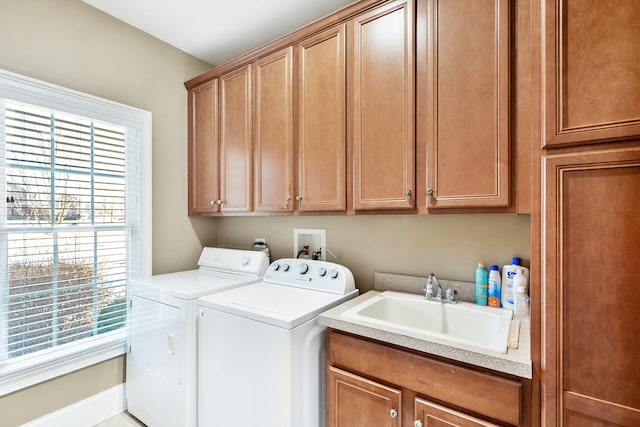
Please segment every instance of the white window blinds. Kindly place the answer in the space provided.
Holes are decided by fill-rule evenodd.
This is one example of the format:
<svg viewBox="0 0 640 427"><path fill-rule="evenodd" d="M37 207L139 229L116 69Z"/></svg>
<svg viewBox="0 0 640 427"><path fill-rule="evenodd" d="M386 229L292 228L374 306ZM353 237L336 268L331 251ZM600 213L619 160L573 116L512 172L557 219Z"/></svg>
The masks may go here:
<svg viewBox="0 0 640 427"><path fill-rule="evenodd" d="M126 321L126 284L129 279L148 273L148 254L142 253L150 244L148 227L143 223L141 203L144 181L141 142L142 129L124 120L105 121L101 116L118 118L118 114L100 114L104 101L96 98L97 107L84 115L83 105L73 107L71 113L53 108L45 98L44 106L9 98L0 92L0 199L7 202L0 212L0 372L11 372L11 366L26 366L24 361L54 355L58 349L69 355L69 349L87 350L84 343L117 333L123 343ZM88 96L83 101L95 101Z"/></svg>
<svg viewBox="0 0 640 427"><path fill-rule="evenodd" d="M135 163L135 159L127 159L125 143L126 128L26 106L5 104L5 118L7 211L6 226L8 276L0 284L7 291L1 305L7 332L0 352L7 358L17 357L119 328L125 325L128 233L125 204L126 161Z"/></svg>

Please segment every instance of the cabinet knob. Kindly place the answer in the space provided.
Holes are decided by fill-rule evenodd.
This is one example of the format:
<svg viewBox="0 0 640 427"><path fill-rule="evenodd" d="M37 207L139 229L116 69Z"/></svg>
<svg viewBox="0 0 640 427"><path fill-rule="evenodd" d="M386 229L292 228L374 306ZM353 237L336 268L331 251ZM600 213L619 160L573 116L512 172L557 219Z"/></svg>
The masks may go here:
<svg viewBox="0 0 640 427"><path fill-rule="evenodd" d="M219 206L222 206L223 202L222 200L218 200L217 203Z"/></svg>
<svg viewBox="0 0 640 427"><path fill-rule="evenodd" d="M301 196L296 196L296 200L298 201L302 201L303 197Z"/></svg>
<svg viewBox="0 0 640 427"><path fill-rule="evenodd" d="M412 195L412 191L411 189L407 189L404 191L404 195L406 196L410 196Z"/></svg>
<svg viewBox="0 0 640 427"><path fill-rule="evenodd" d="M291 198L288 194L286 197L285 195L285 209L289 209L290 205Z"/></svg>
<svg viewBox="0 0 640 427"><path fill-rule="evenodd" d="M393 409L391 409L390 412L390 416L393 420L394 419L398 417L398 413L397 410Z"/></svg>
<svg viewBox="0 0 640 427"><path fill-rule="evenodd" d="M423 427L422 421L418 420L415 420L413 424L414 426L415 427Z"/></svg>
<svg viewBox="0 0 640 427"><path fill-rule="evenodd" d="M425 190L426 195L430 196L433 195L433 189L429 187Z"/></svg>
<svg viewBox="0 0 640 427"><path fill-rule="evenodd" d="M212 205L213 207L216 203L216 201L212 200L210 202L211 207Z"/></svg>

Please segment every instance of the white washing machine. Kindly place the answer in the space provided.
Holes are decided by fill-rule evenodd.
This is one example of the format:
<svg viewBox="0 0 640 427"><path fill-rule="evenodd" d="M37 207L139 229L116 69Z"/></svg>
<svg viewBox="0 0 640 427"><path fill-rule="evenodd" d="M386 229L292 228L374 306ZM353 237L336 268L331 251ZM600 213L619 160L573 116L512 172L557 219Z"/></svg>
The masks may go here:
<svg viewBox="0 0 640 427"><path fill-rule="evenodd" d="M203 249L198 264L200 269L167 274L155 275L129 283L129 349L126 367L126 395L128 411L150 427L170 427L195 426L197 422L197 362L197 337L198 297L259 281L269 264L268 257L262 252L207 247Z"/></svg>
<svg viewBox="0 0 640 427"><path fill-rule="evenodd" d="M358 295L352 274L346 267L329 262L295 259L282 259L271 264L261 282L200 298L198 365L200 380L198 384L198 426L203 427L245 427L253 425L264 427L323 427L326 422L326 364L325 327L317 323L317 314Z"/></svg>

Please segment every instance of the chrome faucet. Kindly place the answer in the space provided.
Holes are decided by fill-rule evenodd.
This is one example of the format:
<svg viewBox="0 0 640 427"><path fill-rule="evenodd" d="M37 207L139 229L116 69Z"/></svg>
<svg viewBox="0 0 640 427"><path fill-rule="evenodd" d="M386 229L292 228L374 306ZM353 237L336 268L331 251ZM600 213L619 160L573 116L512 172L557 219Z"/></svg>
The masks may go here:
<svg viewBox="0 0 640 427"><path fill-rule="evenodd" d="M427 281L423 290L425 293L425 298L438 300L442 302L456 303L456 296L457 292L452 289L447 289L446 294L446 298L444 297L442 288L437 277L434 273L430 273L428 277L427 276ZM433 285L434 281L437 286L437 292L435 296L433 294Z"/></svg>

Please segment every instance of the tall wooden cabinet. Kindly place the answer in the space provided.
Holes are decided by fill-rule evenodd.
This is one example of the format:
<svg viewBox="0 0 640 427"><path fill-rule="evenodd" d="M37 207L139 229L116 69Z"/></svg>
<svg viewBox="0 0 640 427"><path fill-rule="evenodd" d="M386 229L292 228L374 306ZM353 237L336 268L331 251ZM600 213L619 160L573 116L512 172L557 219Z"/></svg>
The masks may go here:
<svg viewBox="0 0 640 427"><path fill-rule="evenodd" d="M412 1L395 1L358 16L349 24L353 35L353 50L349 57L351 61L351 86L350 98L352 117L353 177L353 205L356 210L362 209L413 208L415 204L414 83L414 18Z"/></svg>
<svg viewBox="0 0 640 427"><path fill-rule="evenodd" d="M346 211L346 155L347 151L346 116L346 26L342 24L300 42L297 47L298 95L298 192L296 197L299 211Z"/></svg>
<svg viewBox="0 0 640 427"><path fill-rule="evenodd" d="M188 211L189 215L198 215L216 213L219 209L219 185L217 164L218 163L218 80L215 79L196 88L189 92L189 153L188 160L189 174Z"/></svg>
<svg viewBox="0 0 640 427"><path fill-rule="evenodd" d="M640 306L640 293L637 288L640 266L637 255L640 247L640 146L626 148L548 155L544 157L545 191L543 197L544 219L546 282L543 296L544 340L546 371L544 375L544 419L546 425L577 425L585 427L611 425L640 426L640 374L637 359L640 348L640 324L637 313Z"/></svg>
<svg viewBox="0 0 640 427"><path fill-rule="evenodd" d="M419 27L418 77L420 81L418 99L422 103L420 120L424 121L427 171L426 200L429 208L489 207L507 207L510 202L510 48L510 0L424 0L419 2L426 20L426 25Z"/></svg>
<svg viewBox="0 0 640 427"><path fill-rule="evenodd" d="M253 187L255 194L255 211L277 212L282 211L289 212L293 211L292 195L293 191L293 147L294 143L293 104L293 48L289 47L270 55L255 62L254 93L255 104L254 123L254 167L255 179Z"/></svg>
<svg viewBox="0 0 640 427"><path fill-rule="evenodd" d="M638 253L640 244L640 73L640 2L630 1L540 0L537 11L541 27L540 74L541 125L537 132L542 165L540 208L542 239L533 241L533 251L539 249L541 278L540 303L541 333L541 423L546 426L640 426L640 371L637 367L637 356L640 351L640 326L637 313L640 306L640 293L636 292L640 268Z"/></svg>
<svg viewBox="0 0 640 427"><path fill-rule="evenodd" d="M252 118L251 64L223 75L220 79L220 160L219 164L220 178L220 212L250 212L252 207Z"/></svg>

